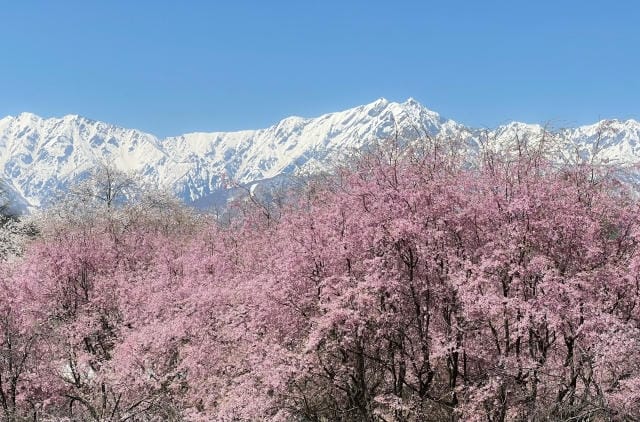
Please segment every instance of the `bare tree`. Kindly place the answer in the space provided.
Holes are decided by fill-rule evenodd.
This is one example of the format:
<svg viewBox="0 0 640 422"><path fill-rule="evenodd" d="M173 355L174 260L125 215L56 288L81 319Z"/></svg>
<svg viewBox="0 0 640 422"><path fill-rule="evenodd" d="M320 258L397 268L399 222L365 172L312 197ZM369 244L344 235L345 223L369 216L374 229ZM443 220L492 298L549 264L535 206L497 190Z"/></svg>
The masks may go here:
<svg viewBox="0 0 640 422"><path fill-rule="evenodd" d="M133 175L118 169L111 162L103 162L91 170L87 178L74 187L69 190L71 194L89 202L97 202L104 205L109 209L120 203L122 203L136 194L138 184Z"/></svg>

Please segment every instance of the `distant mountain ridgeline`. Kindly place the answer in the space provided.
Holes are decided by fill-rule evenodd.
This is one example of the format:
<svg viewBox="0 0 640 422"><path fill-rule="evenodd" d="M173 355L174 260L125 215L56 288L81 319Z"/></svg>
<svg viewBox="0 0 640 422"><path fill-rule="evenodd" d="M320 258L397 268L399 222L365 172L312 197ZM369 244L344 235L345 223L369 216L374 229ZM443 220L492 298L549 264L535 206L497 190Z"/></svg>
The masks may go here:
<svg viewBox="0 0 640 422"><path fill-rule="evenodd" d="M134 129L127 129L75 115L45 119L29 113L0 119L0 174L13 207L20 212L45 206L53 200L56 192L63 192L87 177L90 171L103 163L110 163L118 170L137 177L142 184L172 191L185 202L203 208L225 200L231 194L226 190L233 185L248 185L299 173L311 173L331 168L336 161L376 142L396 136L406 141L437 136L454 139L473 150L485 141L495 142L498 147L507 145L515 139L540 139L546 132L542 126L514 122L491 130L477 130L444 118L411 99L401 103L379 99L373 103L313 118L289 117L266 129L230 132L193 133L162 139ZM566 148L557 154L589 156L596 151L601 159L627 163L637 161L640 156L640 123L634 120L621 121L611 120L556 132L564 140Z"/></svg>

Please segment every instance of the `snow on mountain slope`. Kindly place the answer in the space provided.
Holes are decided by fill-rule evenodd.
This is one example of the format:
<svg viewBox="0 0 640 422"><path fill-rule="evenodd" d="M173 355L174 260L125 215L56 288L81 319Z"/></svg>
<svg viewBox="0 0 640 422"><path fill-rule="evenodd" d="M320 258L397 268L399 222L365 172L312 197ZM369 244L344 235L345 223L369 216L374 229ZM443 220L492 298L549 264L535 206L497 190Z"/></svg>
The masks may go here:
<svg viewBox="0 0 640 422"><path fill-rule="evenodd" d="M327 114L313 119L290 117L267 129L227 133L194 133L166 139L162 144L169 155L178 162L192 164L183 182L182 195L187 199L196 200L218 189L223 175L241 183L271 178L280 174L298 171L309 171L330 166L333 161L375 140L391 137L398 126L408 130L415 128L415 136L434 135L446 128L460 126L453 122L442 119L439 115L426 109L413 100L400 104L381 99L370 104L341 112Z"/></svg>
<svg viewBox="0 0 640 422"><path fill-rule="evenodd" d="M574 141L581 148L583 155L589 155L597 152L600 158L613 162L624 164L637 163L640 158L640 122L631 119L626 121L614 120L604 120L594 124L567 130L566 136Z"/></svg>
<svg viewBox="0 0 640 422"><path fill-rule="evenodd" d="M240 184L254 182L300 171L313 171L328 168L338 159L377 140L391 137L396 133L404 139L418 139L425 136L441 134L462 139L472 144L477 142L479 132L442 117L411 99L401 104L380 99L373 103L315 118L289 117L266 129L231 132L193 133L163 139L132 129L126 129L74 115L57 118L44 119L29 113L0 119L0 174L19 209L44 206L55 191L65 189L86 175L89 170L101 162L110 162L121 170L138 174L145 183L172 189L187 202L204 203L207 197L219 193L229 179ZM640 158L640 123L631 119L625 122L609 121L567 130L566 135L587 152L595 142L607 158L629 162ZM515 135L536 137L543 130L542 126L519 123L510 123L487 133L498 142L509 142Z"/></svg>
<svg viewBox="0 0 640 422"><path fill-rule="evenodd" d="M0 120L0 162L1 176L12 189L30 206L38 207L47 201L56 189L63 189L75 180L81 177L101 160L108 159L118 163L118 167L125 170L148 175L151 179L159 180L164 170L161 164L168 159L157 139L140 131L123 129L109 124L89 120L72 114L59 119L44 119L29 113L23 113L14 118L7 118Z"/></svg>

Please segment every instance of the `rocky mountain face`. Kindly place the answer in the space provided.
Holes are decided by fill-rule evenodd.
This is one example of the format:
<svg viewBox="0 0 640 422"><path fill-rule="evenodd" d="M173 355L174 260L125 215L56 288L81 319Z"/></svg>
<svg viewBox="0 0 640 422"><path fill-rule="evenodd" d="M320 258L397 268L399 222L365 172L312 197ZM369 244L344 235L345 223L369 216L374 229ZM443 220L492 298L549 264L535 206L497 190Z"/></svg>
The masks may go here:
<svg viewBox="0 0 640 422"><path fill-rule="evenodd" d="M134 129L127 129L75 115L45 119L29 113L0 119L0 174L16 208L23 211L44 206L50 201L54 192L63 191L84 178L90 170L100 163L108 162L120 170L138 175L143 183L171 190L188 203L207 205L207 199L220 193L230 182L246 184L298 172L312 172L328 168L337 160L376 141L395 136L410 139L440 135L459 139L472 147L487 138L500 144L510 142L516 137L539 137L544 130L541 126L514 122L489 131L466 127L429 110L412 99L399 103L379 99L373 103L315 118L289 117L266 129L229 132L193 133L162 139ZM623 162L636 162L640 156L640 123L634 120L621 121L613 120L561 131L563 136L579 154L591 154L597 149L600 157Z"/></svg>

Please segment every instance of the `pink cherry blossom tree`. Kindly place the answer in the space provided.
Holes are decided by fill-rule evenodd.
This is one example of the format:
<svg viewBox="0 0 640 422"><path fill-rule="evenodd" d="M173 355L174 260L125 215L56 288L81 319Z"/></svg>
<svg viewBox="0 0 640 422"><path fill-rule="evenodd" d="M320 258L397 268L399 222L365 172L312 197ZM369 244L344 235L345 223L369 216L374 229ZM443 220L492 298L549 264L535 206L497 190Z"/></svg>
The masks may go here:
<svg viewBox="0 0 640 422"><path fill-rule="evenodd" d="M240 203L224 221L205 221L169 200L132 204L71 224L63 216L42 227L41 238L27 245L22 259L3 264L0 299L0 401L4 420L35 420L149 421L153 420L450 421L634 420L640 418L640 255L637 250L640 232L637 197L606 168L591 162L558 165L549 159L543 145L517 141L513 148L496 152L486 145L474 166L438 139L417 148L395 144L364 154L329 177L311 181L305 191L295 193L274 212L264 213L264 204Z"/></svg>

